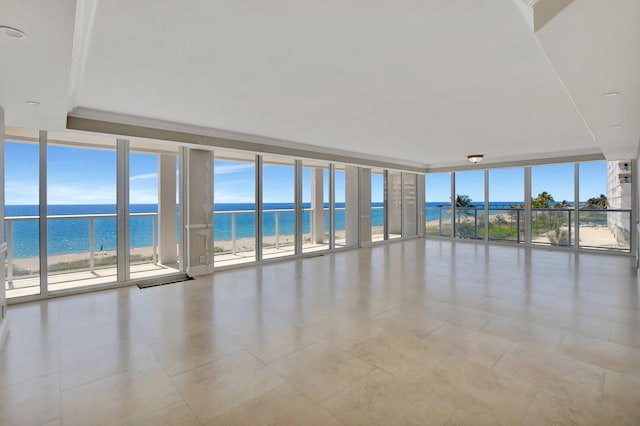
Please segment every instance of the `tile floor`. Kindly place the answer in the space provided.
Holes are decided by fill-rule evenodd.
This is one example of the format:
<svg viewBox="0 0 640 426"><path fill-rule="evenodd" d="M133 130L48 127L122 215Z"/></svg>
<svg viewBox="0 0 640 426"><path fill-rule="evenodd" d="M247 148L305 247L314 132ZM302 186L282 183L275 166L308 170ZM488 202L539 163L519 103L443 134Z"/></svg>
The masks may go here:
<svg viewBox="0 0 640 426"><path fill-rule="evenodd" d="M189 282L145 289L123 288L10 307L11 333L0 358L0 425L159 425L238 425L257 424L290 425L440 425L542 425L547 424L640 425L640 297L630 258L598 254L576 254L536 249L431 240L414 240L318 257L218 273Z"/></svg>

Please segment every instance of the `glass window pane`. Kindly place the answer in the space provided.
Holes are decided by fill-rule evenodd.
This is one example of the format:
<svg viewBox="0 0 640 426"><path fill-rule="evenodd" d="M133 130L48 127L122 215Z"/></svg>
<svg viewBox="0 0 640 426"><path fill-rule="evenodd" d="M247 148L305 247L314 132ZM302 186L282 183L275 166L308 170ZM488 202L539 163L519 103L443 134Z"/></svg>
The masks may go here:
<svg viewBox="0 0 640 426"><path fill-rule="evenodd" d="M295 175L294 160L285 158L265 158L263 166L263 259L294 255L295 251Z"/></svg>
<svg viewBox="0 0 640 426"><path fill-rule="evenodd" d="M425 177L425 223L425 235L447 236L451 236L452 228L451 201L451 177L450 173L438 173L436 174L427 174Z"/></svg>
<svg viewBox="0 0 640 426"><path fill-rule="evenodd" d="M315 161L307 161L303 161L302 178L302 197L303 209L302 222L303 242L302 249L304 253L309 252L329 249L329 234L330 230L329 213L329 164Z"/></svg>
<svg viewBox="0 0 640 426"><path fill-rule="evenodd" d="M255 178L256 178L255 155L241 155L216 150L214 164L214 266L221 266L256 261L256 251L255 247L256 235Z"/></svg>
<svg viewBox="0 0 640 426"><path fill-rule="evenodd" d="M579 206L579 240L581 248L618 250L625 251L630 251L631 209L631 161L596 162L580 163L579 168Z"/></svg>
<svg viewBox="0 0 640 426"><path fill-rule="evenodd" d="M484 171L470 171L468 172L457 172L455 175L456 203L454 228L456 238L484 239L484 224L485 217L484 212Z"/></svg>
<svg viewBox="0 0 640 426"><path fill-rule="evenodd" d="M105 145L105 149L99 149L49 144L47 150L47 173L48 217L47 221L48 275L48 287L50 291L98 285L117 281L116 224L116 162L115 141L109 140Z"/></svg>
<svg viewBox="0 0 640 426"><path fill-rule="evenodd" d="M574 232L575 227L574 200L574 164L562 164L560 165L537 166L531 168L532 182L532 223L532 244L567 246L572 246L575 239Z"/></svg>
<svg viewBox="0 0 640 426"><path fill-rule="evenodd" d="M39 145L35 143L14 142L9 140L5 142L5 242L7 242L7 265L5 281L6 294L8 298L31 295L40 294L39 235Z"/></svg>
<svg viewBox="0 0 640 426"><path fill-rule="evenodd" d="M388 239L400 238L402 235L402 176L399 171L389 170L387 175L388 179L388 204L387 208L388 220Z"/></svg>
<svg viewBox="0 0 640 426"><path fill-rule="evenodd" d="M503 241L524 242L524 234L525 230L524 221L524 168L513 168L511 169L493 169L489 171L489 240L494 241Z"/></svg>

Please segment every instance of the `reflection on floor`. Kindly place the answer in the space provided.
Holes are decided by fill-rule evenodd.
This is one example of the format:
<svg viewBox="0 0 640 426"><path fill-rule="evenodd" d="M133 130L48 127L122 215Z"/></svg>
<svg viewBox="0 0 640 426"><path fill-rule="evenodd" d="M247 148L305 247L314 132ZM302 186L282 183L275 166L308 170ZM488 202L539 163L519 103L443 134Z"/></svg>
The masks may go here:
<svg viewBox="0 0 640 426"><path fill-rule="evenodd" d="M9 307L10 335L0 356L0 424L63 424L67 425L162 424L199 425L290 424L346 425L379 424L482 424L525 425L558 424L640 425L640 297L631 258L597 253L575 253L510 246L492 246L462 242L418 239L302 259L220 272L191 281L141 290L134 286Z"/></svg>
<svg viewBox="0 0 640 426"><path fill-rule="evenodd" d="M49 292L83 287L87 287L110 283L114 283L117 279L117 270L114 266L110 268L103 268L92 271L77 271L66 273L59 273L48 275L48 286ZM179 271L176 266L167 266L159 264L147 263L142 264L132 264L130 267L130 275L131 279L140 279L156 277ZM40 287L39 277L21 278L14 279L12 285L7 287L7 298L40 294Z"/></svg>

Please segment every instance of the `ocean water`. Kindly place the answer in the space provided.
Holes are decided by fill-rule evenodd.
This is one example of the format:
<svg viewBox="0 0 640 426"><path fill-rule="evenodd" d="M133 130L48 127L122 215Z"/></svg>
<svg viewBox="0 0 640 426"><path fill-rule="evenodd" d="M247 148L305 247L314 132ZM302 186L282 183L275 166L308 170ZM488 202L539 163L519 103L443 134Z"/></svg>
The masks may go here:
<svg viewBox="0 0 640 426"><path fill-rule="evenodd" d="M49 255L80 253L89 252L89 238L90 222L88 218L65 219L49 219L47 224L48 242L47 248ZM22 258L37 257L39 253L39 226L37 205L6 205L5 210L5 217L33 217L29 219L12 221L12 248L14 258ZM255 208L254 203L236 204L216 204L214 212L214 234L216 240L232 240L231 227L232 215L223 212L236 212L236 238L253 238L255 234ZM294 203L264 203L263 230L265 236L276 236L276 213L267 210L291 210L278 213L278 227L280 235L293 235L295 228ZM116 217L94 218L94 250L115 250L117 245L116 236ZM130 217L130 248L151 247L153 239L152 217ZM49 205L48 216L111 214L116 214L116 205ZM157 213L157 204L135 204L130 207L131 213ZM336 230L344 230L345 222L344 203L336 203ZM383 209L374 209L372 215L373 226L383 226ZM311 228L311 213L306 210L303 214L303 233L309 233ZM329 216L325 213L325 229L329 228ZM178 241L179 231L177 223L176 230L176 241ZM382 203L372 203L374 207L382 207ZM307 209L311 206L307 203L302 206ZM5 235L9 232L5 222Z"/></svg>
<svg viewBox="0 0 640 426"><path fill-rule="evenodd" d="M47 222L48 242L48 254L53 255L89 252L89 220L85 218L76 219L52 219ZM255 205L251 203L215 204L214 227L215 240L232 240L231 227L232 215L224 212L236 212L236 238L253 238L255 234ZM39 252L38 229L39 225L37 219L13 220L13 258L37 257ZM294 203L264 203L263 230L265 236L276 236L276 213L268 210L290 210L278 213L278 227L280 235L293 235L295 227ZM116 250L116 217L94 218L94 250ZM153 244L152 217L130 217L130 248L149 247ZM116 205L49 205L48 216L103 214L116 214ZM38 205L6 205L5 210L5 217L38 217ZM443 207L443 217L448 217L447 202L431 202L425 204L427 221L439 219L439 207ZM372 226L383 226L384 219L383 204L375 201L372 205ZM344 203L336 203L336 230L345 230L345 218ZM130 213L157 213L157 204L132 204ZM311 228L311 213L306 210L303 214L303 233L309 233ZM509 208L509 202L490 203L491 208ZM329 229L329 215L325 213L325 229ZM176 242L180 233L176 225ZM311 206L306 202L303 206L307 210ZM5 236L7 233L7 226L5 222ZM324 206L328 213L328 203Z"/></svg>

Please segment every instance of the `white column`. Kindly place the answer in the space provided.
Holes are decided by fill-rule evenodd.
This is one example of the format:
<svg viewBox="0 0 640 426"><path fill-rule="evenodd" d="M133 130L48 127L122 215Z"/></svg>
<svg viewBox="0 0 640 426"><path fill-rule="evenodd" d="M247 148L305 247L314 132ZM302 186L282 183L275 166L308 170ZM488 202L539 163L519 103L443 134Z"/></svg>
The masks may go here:
<svg viewBox="0 0 640 426"><path fill-rule="evenodd" d="M158 168L159 172L158 181L158 210L159 218L158 222L159 228L159 262L162 264L175 264L177 260L176 231L176 156L172 154L160 154L158 157Z"/></svg>
<svg viewBox="0 0 640 426"><path fill-rule="evenodd" d="M119 139L117 141L117 241L117 281L121 283L125 282L129 280L129 273L130 261L129 257L130 243L129 211L130 207L129 199L130 151L129 140Z"/></svg>
<svg viewBox="0 0 640 426"><path fill-rule="evenodd" d="M201 275L213 272L213 230L212 226L213 210L213 153L209 151L193 149L188 150L188 170L184 171L187 176L187 202L188 206L187 231L188 254L186 272L191 276Z"/></svg>
<svg viewBox="0 0 640 426"><path fill-rule="evenodd" d="M0 214L0 260L0 285L0 352L6 340L9 330L9 321L7 317L6 291L5 288L5 264L4 259L6 248L4 241L4 191L5 184L4 179L4 145L5 139L4 110L0 105L0 210L3 214Z"/></svg>
<svg viewBox="0 0 640 426"><path fill-rule="evenodd" d="M388 184L387 203L386 203L388 215L388 234L402 235L402 186L401 173L397 171L393 171L389 170L387 176Z"/></svg>
<svg viewBox="0 0 640 426"><path fill-rule="evenodd" d="M324 243L325 227L325 220L323 196L323 168L317 167L312 169L311 190L311 207L313 210L313 220L312 241L315 243Z"/></svg>
<svg viewBox="0 0 640 426"><path fill-rule="evenodd" d="M417 222L418 226L417 231L419 237L424 237L425 233L426 221L426 205L425 182L426 178L424 174L416 175L416 193L417 215Z"/></svg>
<svg viewBox="0 0 640 426"><path fill-rule="evenodd" d="M361 247L370 247L372 244L371 224L372 220L371 197L371 169L365 168L359 168L358 184L359 216L359 221L358 225L359 233L359 241Z"/></svg>
<svg viewBox="0 0 640 426"><path fill-rule="evenodd" d="M359 169L355 166L345 166L345 222L346 244L347 247L353 247L359 245L359 205ZM369 223L370 221L370 211L369 213Z"/></svg>
<svg viewBox="0 0 640 426"><path fill-rule="evenodd" d="M403 237L414 236L418 235L417 222L418 213L417 208L417 191L416 174L412 173L402 173L402 192L403 206L402 210L403 222Z"/></svg>

